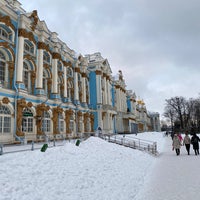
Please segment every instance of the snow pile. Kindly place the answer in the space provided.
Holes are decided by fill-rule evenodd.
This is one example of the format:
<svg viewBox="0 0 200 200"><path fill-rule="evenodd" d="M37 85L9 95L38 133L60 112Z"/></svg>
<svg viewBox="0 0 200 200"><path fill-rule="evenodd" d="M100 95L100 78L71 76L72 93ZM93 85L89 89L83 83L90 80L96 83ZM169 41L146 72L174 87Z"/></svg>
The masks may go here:
<svg viewBox="0 0 200 200"><path fill-rule="evenodd" d="M94 137L92 137L77 146L73 143L68 143L64 146L53 148L48 148L45 153L39 150L1 155L0 157L0 183L1 187L0 200L28 200L53 200L57 199L61 200L65 199L70 200L118 200L129 200L134 198L144 184L144 180L149 170L157 158L143 152L107 142L101 139ZM161 149L164 144L164 141L162 133L143 133L136 136L138 138L150 139L158 142L158 148Z"/></svg>

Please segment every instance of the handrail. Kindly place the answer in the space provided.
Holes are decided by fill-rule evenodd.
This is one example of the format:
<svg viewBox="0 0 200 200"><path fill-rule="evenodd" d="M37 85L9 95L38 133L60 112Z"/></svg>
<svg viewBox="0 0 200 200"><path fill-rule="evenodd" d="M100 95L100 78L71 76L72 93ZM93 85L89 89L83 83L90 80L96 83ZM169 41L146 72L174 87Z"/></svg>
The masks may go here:
<svg viewBox="0 0 200 200"><path fill-rule="evenodd" d="M139 138L129 137L128 138L123 136L120 137L119 135L108 135L102 134L101 137L103 139L109 142L110 142L121 145L135 149L136 149L147 152L153 155L157 155L158 154L157 147L157 143L153 141L140 139Z"/></svg>

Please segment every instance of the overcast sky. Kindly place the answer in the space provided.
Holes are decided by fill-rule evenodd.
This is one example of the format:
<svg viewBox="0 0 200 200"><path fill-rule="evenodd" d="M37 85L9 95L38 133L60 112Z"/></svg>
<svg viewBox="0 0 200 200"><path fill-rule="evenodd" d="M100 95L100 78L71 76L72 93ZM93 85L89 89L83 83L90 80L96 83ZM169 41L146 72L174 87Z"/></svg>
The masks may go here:
<svg viewBox="0 0 200 200"><path fill-rule="evenodd" d="M58 33L58 37L67 44L70 48L83 55L97 52L101 52L102 56L108 59L114 76L121 69L128 88L135 92L138 98L143 99L148 110L159 112L161 116L164 110L165 100L176 96L182 96L188 98L198 98L200 91L200 10L200 0L167 0L163 1L159 0L54 0L34 0L30 1L24 0L18 0L22 3L22 7L28 12L33 10L37 10L40 19L45 21L50 31Z"/></svg>

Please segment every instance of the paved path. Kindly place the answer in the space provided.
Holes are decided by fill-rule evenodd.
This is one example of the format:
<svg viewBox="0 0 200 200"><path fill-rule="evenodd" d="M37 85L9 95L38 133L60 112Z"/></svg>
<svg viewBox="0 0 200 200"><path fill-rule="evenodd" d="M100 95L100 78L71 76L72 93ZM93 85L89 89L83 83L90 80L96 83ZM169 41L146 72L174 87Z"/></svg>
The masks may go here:
<svg viewBox="0 0 200 200"><path fill-rule="evenodd" d="M200 200L200 156L195 156L192 145L190 149L191 155L187 155L185 148L185 146L182 146L180 156L176 156L175 152L173 151L171 146L172 142L171 138L169 136L166 140L165 146L162 153L160 155L155 161L154 165L149 169L153 172L150 173L145 181L144 187L143 187L135 200Z"/></svg>

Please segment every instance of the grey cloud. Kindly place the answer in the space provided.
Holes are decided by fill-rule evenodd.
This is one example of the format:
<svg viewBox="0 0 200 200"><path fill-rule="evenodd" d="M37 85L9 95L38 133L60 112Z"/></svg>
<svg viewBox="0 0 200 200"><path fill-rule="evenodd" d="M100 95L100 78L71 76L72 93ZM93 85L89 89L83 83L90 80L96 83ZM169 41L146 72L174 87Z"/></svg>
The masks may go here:
<svg viewBox="0 0 200 200"><path fill-rule="evenodd" d="M25 0L21 0L22 4L26 7L33 10L37 8L40 19L45 20L51 31L56 31L61 39L72 49L83 54L93 53L99 51L101 52L103 57L108 58L111 68L115 74L120 68L124 75L128 89L131 89L147 103L148 109L163 112L165 99L176 95L192 97L197 96L199 91L198 86L199 79L197 75L200 71L199 63L200 59L200 25L199 21L200 17L200 0L169 0L165 1L155 0L111 0L107 1L103 0L75 0L77 1L67 0L50 1L46 0L35 0L30 3Z"/></svg>

